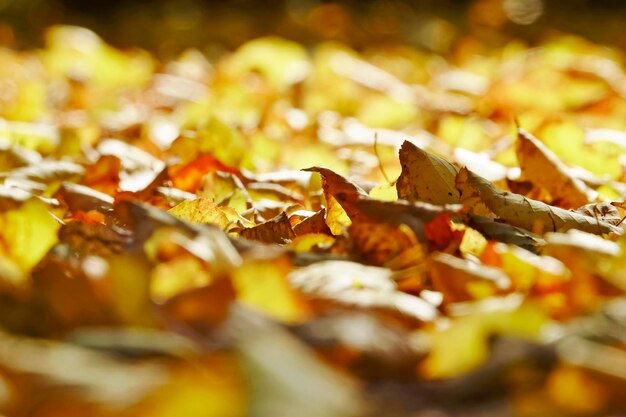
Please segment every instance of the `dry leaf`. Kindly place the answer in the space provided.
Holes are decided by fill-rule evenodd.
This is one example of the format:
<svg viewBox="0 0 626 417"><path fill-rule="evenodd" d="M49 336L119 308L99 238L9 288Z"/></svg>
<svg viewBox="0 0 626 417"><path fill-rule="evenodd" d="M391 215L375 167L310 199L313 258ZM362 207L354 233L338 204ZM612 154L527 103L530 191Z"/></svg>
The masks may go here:
<svg viewBox="0 0 626 417"><path fill-rule="evenodd" d="M397 227L387 224L379 222L356 221L348 229L348 234L352 242L352 244L359 256L369 263L375 265L381 265L419 243L412 230L406 226Z"/></svg>
<svg viewBox="0 0 626 417"><path fill-rule="evenodd" d="M539 201L530 199L518 194L496 189L493 184L464 168L460 170L456 180L457 187L461 192L461 203L477 214L482 215L491 213L501 219L511 224L528 230L555 231L563 231L571 229L579 229L586 232L599 234L614 233L621 234L621 230L605 222L577 213L554 207Z"/></svg>
<svg viewBox="0 0 626 417"><path fill-rule="evenodd" d="M202 224L206 223L216 225L224 230L229 226L230 222L222 210L216 204L209 200L204 198L196 198L198 199L183 201L168 211L170 213L177 217L192 223L198 223Z"/></svg>
<svg viewBox="0 0 626 417"><path fill-rule="evenodd" d="M296 235L299 236L310 233L320 233L329 234L331 233L325 221L326 215L326 210L327 209L323 208L317 212L313 215L303 220L294 226L293 225L293 229Z"/></svg>
<svg viewBox="0 0 626 417"><path fill-rule="evenodd" d="M247 239L254 240L266 243L270 243L283 244L295 238L296 235L293 230L288 217L285 212L283 212L271 220L259 225L241 230L240 235Z"/></svg>
<svg viewBox="0 0 626 417"><path fill-rule="evenodd" d="M518 246L532 252L537 253L545 243L542 238L526 230L504 223L498 222L486 217L474 215L470 213L469 218L468 225L477 230L486 237L497 241Z"/></svg>
<svg viewBox="0 0 626 417"><path fill-rule="evenodd" d="M570 175L566 166L559 160L557 156L535 137L524 129L518 128L518 137L516 150L522 173L523 178L533 183L536 187L545 188L550 194L554 203L564 208L576 208L587 204L598 194L589 188L580 180Z"/></svg>
<svg viewBox="0 0 626 417"><path fill-rule="evenodd" d="M441 205L458 203L459 193L455 186L455 181L457 170L454 166L443 158L422 149L410 142L405 140L400 151L400 161L402 168L402 172L396 183L398 198L407 200L411 202L418 201Z"/></svg>
<svg viewBox="0 0 626 417"><path fill-rule="evenodd" d="M617 226L622 222L622 217L619 211L616 207L621 207L612 202L604 202L588 204L580 207L574 211L589 217L592 217L612 225Z"/></svg>
<svg viewBox="0 0 626 417"><path fill-rule="evenodd" d="M310 172L318 172L322 177L322 183L327 203L326 223L334 235L340 235L345 227L349 227L352 218L358 215L356 209L349 204L349 199L359 196L367 196L366 192L340 175L329 169L321 167L314 167L303 170ZM337 200L338 196L341 196L341 201Z"/></svg>

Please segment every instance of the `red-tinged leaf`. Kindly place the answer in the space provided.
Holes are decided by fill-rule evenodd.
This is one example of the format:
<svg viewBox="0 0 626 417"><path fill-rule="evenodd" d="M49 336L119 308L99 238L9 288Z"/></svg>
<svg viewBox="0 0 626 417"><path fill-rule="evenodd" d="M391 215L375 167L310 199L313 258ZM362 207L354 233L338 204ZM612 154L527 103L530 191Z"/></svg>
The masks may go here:
<svg viewBox="0 0 626 417"><path fill-rule="evenodd" d="M453 249L453 246L459 246L463 237L464 231L453 228L450 216L444 213L440 213L430 222L425 225L425 235L428 242L435 250L442 251L449 249Z"/></svg>
<svg viewBox="0 0 626 417"><path fill-rule="evenodd" d="M174 187L187 191L195 192L201 184L202 177L209 172L220 171L238 175L239 171L222 163L216 158L209 154L202 154L192 161L182 166L174 166L170 167L168 172L172 180Z"/></svg>

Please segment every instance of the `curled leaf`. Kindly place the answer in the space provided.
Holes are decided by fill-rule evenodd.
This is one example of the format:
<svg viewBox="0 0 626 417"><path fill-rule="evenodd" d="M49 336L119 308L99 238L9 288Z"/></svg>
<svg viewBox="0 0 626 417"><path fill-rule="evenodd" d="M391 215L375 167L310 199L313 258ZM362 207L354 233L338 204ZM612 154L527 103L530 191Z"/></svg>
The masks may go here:
<svg viewBox="0 0 626 417"><path fill-rule="evenodd" d="M396 183L398 197L410 201L421 201L439 205L458 203L459 193L455 186L455 178L458 170L445 159L418 147L409 141L405 141L400 150L400 162L402 166L402 172Z"/></svg>
<svg viewBox="0 0 626 417"><path fill-rule="evenodd" d="M569 174L567 168L551 150L547 148L544 144L531 134L523 129L519 128L516 151L522 172L522 176L538 187L546 189L554 201L564 208L576 208L586 204L595 197L596 193L585 185L582 181Z"/></svg>
<svg viewBox="0 0 626 417"><path fill-rule="evenodd" d="M620 229L605 222L574 212L569 211L527 198L521 195L497 189L490 182L464 168L459 171L456 180L457 187L461 192L461 203L477 214L492 214L512 225L531 230L554 231L576 229L596 234L615 233L621 233Z"/></svg>
<svg viewBox="0 0 626 417"><path fill-rule="evenodd" d="M240 233L241 236L248 239L268 243L276 243L281 244L291 240L296 236L292 228L288 218L285 212L282 212L281 214L266 222L250 228L243 229Z"/></svg>

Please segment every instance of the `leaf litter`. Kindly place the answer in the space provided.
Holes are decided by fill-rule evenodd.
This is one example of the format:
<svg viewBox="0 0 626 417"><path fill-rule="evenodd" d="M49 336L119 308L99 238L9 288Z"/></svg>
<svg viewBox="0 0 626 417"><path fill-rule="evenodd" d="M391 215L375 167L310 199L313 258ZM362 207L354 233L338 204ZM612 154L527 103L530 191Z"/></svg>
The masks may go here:
<svg viewBox="0 0 626 417"><path fill-rule="evenodd" d="M298 416L617 415L625 413L626 255L624 251L624 147L613 138L626 131L625 102L615 81L584 84L579 76L605 61L621 71L622 53L575 38L553 38L533 49L518 45L486 56L480 65L459 49L444 56L403 48L358 53L341 44L322 43L309 50L295 42L272 37L252 40L230 54L209 59L191 50L164 64L142 50L119 51L82 27L52 27L41 50L21 52L2 50L3 62L34 75L26 81L19 71L0 71L1 81L16 84L18 94L0 105L0 412L9 415L66 416ZM546 73L560 86L572 84L576 94L563 87L539 90ZM394 73L394 56L411 70Z"/></svg>

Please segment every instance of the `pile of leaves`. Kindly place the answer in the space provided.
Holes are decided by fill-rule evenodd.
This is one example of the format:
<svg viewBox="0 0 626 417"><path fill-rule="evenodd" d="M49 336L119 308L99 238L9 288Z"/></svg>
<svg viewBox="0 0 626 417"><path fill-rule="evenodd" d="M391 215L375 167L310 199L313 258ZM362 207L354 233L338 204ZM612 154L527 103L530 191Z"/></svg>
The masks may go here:
<svg viewBox="0 0 626 417"><path fill-rule="evenodd" d="M622 225L626 194L626 79L621 51L570 37L553 37L535 49L516 41L494 51L472 38L462 39L446 57L400 45L385 45L358 53L339 43L322 43L311 49L280 38L258 38L212 60L194 49L165 64L143 51L118 51L84 28L54 27L47 32L45 49L23 52L1 50L0 93L0 411L10 416L288 416L311 417L384 416L582 416L626 413L626 239Z"/></svg>

